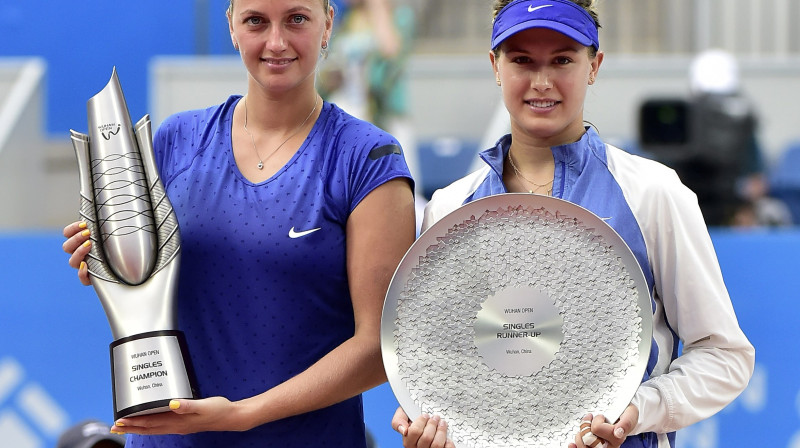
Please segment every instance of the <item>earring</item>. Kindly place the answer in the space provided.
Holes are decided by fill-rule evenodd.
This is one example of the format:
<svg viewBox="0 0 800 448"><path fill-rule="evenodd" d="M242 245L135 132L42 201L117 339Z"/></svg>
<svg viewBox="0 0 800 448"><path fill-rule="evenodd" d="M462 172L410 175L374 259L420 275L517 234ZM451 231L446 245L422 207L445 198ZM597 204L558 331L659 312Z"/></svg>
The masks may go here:
<svg viewBox="0 0 800 448"><path fill-rule="evenodd" d="M322 44L322 48L323 50L327 50L328 48L328 43L327 41L323 41Z"/></svg>
<svg viewBox="0 0 800 448"><path fill-rule="evenodd" d="M239 51L239 47L238 42L234 42L234 49L237 51Z"/></svg>
<svg viewBox="0 0 800 448"><path fill-rule="evenodd" d="M593 75L591 75L589 81L589 85L593 85L595 81L595 76Z"/></svg>
<svg viewBox="0 0 800 448"><path fill-rule="evenodd" d="M501 86L501 81L499 77L500 76L496 77L496 84L499 86Z"/></svg>

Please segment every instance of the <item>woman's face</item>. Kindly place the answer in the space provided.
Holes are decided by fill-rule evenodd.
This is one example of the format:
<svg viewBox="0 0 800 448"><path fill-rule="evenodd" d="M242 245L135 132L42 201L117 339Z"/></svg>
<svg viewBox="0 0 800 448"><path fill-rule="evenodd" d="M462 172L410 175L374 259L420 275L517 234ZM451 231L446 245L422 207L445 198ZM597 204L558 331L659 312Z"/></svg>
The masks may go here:
<svg viewBox="0 0 800 448"><path fill-rule="evenodd" d="M603 58L603 54L599 53L594 58L590 58L588 48L559 32L542 28L535 28L519 32L503 42L497 55L489 53L493 68L502 88L504 102L511 116L512 132L515 136L529 138L531 144L548 147L578 141L584 132L583 117L583 106L588 85L593 82Z"/></svg>
<svg viewBox="0 0 800 448"><path fill-rule="evenodd" d="M321 0L235 0L229 20L230 33L234 45L238 46L243 61L252 80L266 90L274 92L286 91L306 82L312 85L323 42L327 42L330 36L334 10L330 7L326 10Z"/></svg>

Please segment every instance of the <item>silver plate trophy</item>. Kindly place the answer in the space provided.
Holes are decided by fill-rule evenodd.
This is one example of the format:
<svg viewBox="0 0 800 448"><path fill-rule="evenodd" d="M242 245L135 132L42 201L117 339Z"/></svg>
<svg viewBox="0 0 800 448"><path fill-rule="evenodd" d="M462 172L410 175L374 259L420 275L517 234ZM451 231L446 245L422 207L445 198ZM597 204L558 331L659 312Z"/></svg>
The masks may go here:
<svg viewBox="0 0 800 448"><path fill-rule="evenodd" d="M539 195L511 193L487 197L462 206L433 225L410 248L395 273L384 304L381 331L382 354L391 389L411 420L423 412L441 415L448 423L449 435L457 447L562 448L575 439L582 417L590 412L615 420L630 402L643 377L649 355L652 333L651 301L641 268L627 245L609 225L588 210L563 200Z"/></svg>
<svg viewBox="0 0 800 448"><path fill-rule="evenodd" d="M110 346L114 408L114 419L166 411L172 398L196 398L195 382L183 334L177 330L176 293L180 255L180 238L177 220L159 177L154 160L150 119L147 114L133 127L115 68L110 80L103 90L88 101L88 135L71 130L71 137L78 161L80 180L80 216L88 225L93 245L86 260L92 284L104 308L114 339Z"/></svg>

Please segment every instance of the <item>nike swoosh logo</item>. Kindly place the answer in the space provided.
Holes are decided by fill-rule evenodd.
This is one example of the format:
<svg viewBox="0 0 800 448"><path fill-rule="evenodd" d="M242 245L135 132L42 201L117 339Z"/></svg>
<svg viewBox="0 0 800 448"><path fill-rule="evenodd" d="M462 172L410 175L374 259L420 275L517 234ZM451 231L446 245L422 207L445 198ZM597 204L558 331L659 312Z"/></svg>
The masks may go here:
<svg viewBox="0 0 800 448"><path fill-rule="evenodd" d="M601 217L600 219L604 221L607 221L613 218L611 217Z"/></svg>
<svg viewBox="0 0 800 448"><path fill-rule="evenodd" d="M289 232L289 237L293 239L299 238L320 230L322 228L316 228L304 231L300 231L300 232L295 231L294 227L292 227Z"/></svg>
<svg viewBox="0 0 800 448"><path fill-rule="evenodd" d="M540 9L548 7L552 7L554 5L544 5L536 7L532 7L532 5L529 5L528 8L528 12L533 12Z"/></svg>

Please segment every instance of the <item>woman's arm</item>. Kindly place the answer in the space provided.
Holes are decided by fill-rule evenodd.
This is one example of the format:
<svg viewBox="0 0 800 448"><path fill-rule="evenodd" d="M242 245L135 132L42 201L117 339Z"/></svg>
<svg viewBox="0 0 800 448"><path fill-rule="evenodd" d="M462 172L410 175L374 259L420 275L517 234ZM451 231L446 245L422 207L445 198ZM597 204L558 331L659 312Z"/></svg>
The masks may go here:
<svg viewBox="0 0 800 448"><path fill-rule="evenodd" d="M120 419L112 429L117 432L127 432L144 434L185 433L226 430L241 431L269 422L329 406L347 399L386 381L380 350L380 320L386 291L397 266L415 237L414 198L407 179L394 179L376 188L364 198L351 214L347 223L347 269L355 321L355 334L298 375L259 395L235 402L219 397L197 400L175 400L170 404L174 412Z"/></svg>
<svg viewBox="0 0 800 448"><path fill-rule="evenodd" d="M654 326L655 337L667 337L671 328L683 343L682 355L667 365L657 365L655 375L640 386L632 402L639 409L639 419L633 433L648 432L667 433L684 427L711 416L733 401L747 385L754 369L754 349L739 327L712 243L694 194L674 179L663 179L668 189L661 189L644 202L638 216L648 248L648 256L652 263L656 287L657 303Z"/></svg>
<svg viewBox="0 0 800 448"><path fill-rule="evenodd" d="M373 25L373 31L375 35L380 53L385 58L390 59L395 57L401 52L403 43L400 34L397 29L393 17L393 12L390 0L365 0L366 7Z"/></svg>

